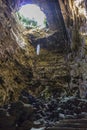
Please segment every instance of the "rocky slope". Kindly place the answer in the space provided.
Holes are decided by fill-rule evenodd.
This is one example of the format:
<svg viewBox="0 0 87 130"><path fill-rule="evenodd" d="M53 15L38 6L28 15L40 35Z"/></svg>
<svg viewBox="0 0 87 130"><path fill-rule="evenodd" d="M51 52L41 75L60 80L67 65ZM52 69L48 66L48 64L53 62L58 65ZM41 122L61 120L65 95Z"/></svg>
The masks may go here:
<svg viewBox="0 0 87 130"><path fill-rule="evenodd" d="M35 57L35 60L33 70L33 75L32 82L31 80L29 87L30 85L29 90L34 91L32 92L38 96L44 95L42 96L45 98L50 98L52 96L57 96L57 97L61 95L61 91L63 95L63 93L66 89L67 88L68 90L68 82L70 77L69 76L69 71L67 67L67 64L65 58L65 54L61 54L55 51L50 51L52 52L45 50L41 49L40 54L40 55Z"/></svg>

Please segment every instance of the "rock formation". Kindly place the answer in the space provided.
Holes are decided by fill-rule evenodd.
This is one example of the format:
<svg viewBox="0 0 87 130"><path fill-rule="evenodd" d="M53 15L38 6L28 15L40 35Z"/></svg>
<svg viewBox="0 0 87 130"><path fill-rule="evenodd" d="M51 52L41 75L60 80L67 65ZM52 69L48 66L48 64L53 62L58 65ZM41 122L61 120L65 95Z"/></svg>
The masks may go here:
<svg viewBox="0 0 87 130"><path fill-rule="evenodd" d="M30 46L29 50L27 46L27 41L24 40L22 36L20 31L19 30L19 26L18 26L14 16L14 14L8 5L6 1L2 1L2 0L0 2L0 6L1 10L0 17L1 21L0 22L0 29L1 33L0 38L0 67L1 65L0 74L0 103L4 103L2 102L10 100L10 95L12 95L16 94L15 96L11 96L16 99L17 99L19 91L19 90L21 91L20 87L21 88L22 88L26 85L23 84L27 84L28 79L29 80L30 80L33 74L32 73L31 65L29 64L33 64L29 60L32 55L32 53L34 49ZM27 69L27 73L25 73L26 71ZM25 81L26 83L24 83Z"/></svg>
<svg viewBox="0 0 87 130"><path fill-rule="evenodd" d="M87 112L86 107L87 101L79 98L87 98L87 64L86 66L87 58L87 33L86 20L87 16L86 14L87 4L86 0L82 0L78 2L78 0L17 0L0 0L0 62L0 122L0 129L3 130L28 130L34 127L40 127L52 125L57 121L61 119L68 118L72 118L87 117L83 114ZM21 5L29 2L38 5L45 14L47 18L48 28L44 28L43 30L29 30L22 27L18 20L15 12L18 10ZM36 56L36 48L40 43L40 54ZM39 121L39 125L37 125L38 119ZM3 123L5 120L5 126Z"/></svg>
<svg viewBox="0 0 87 130"><path fill-rule="evenodd" d="M84 28L86 25L86 16L80 10L85 8L86 2L81 1L81 4L76 1L74 1L70 0L66 2L66 0L65 1L59 0L59 2L55 0L55 2L49 1L50 0L44 1L32 0L31 3L34 3L38 5L43 10L46 15L48 24L49 24L49 30L51 30L51 35L49 34L45 38L46 33L43 38L42 36L39 37L31 38L30 34L26 35L28 36L23 36L22 30L23 32L23 29L17 21L16 17L15 12L19 7L21 3L22 2L30 2L27 0L28 1L5 1L5 0L2 2L1 0L1 7L2 11L1 16L1 23L0 21L1 29L1 38L0 40L1 44L0 51L1 73L0 77L1 87L1 102L2 102L9 99L10 101L9 95L13 93L14 94L17 88L26 88L28 84L30 84L28 80L32 78L33 74L33 70L35 57L32 61L32 58L35 54L34 48L30 45L31 41L33 46L34 44L34 46L40 43L42 48L49 49L47 50L54 48L56 52L57 51L66 48L67 52L69 51L69 47L71 46L71 54L67 54L72 56L74 57L72 58L79 56L80 60L84 55L84 51L83 47L85 46L84 43L82 36L85 32ZM80 30L81 34L78 34ZM26 69L28 71L25 73ZM3 95L5 96L3 98L2 94ZM77 70L79 70L78 67ZM5 19L4 21L2 20ZM34 37L34 33L33 36Z"/></svg>

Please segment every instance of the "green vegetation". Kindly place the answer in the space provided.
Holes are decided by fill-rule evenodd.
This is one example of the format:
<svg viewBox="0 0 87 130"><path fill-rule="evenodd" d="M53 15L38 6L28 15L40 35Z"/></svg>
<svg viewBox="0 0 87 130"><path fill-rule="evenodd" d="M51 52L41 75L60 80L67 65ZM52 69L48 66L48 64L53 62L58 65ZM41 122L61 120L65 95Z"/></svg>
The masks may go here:
<svg viewBox="0 0 87 130"><path fill-rule="evenodd" d="M34 19L30 19L25 17L18 12L16 14L19 20L27 29L36 28L38 27L38 24L36 20ZM46 17L43 22L44 25L47 26L47 22Z"/></svg>
<svg viewBox="0 0 87 130"><path fill-rule="evenodd" d="M37 21L33 20L35 19L31 19L24 17L22 14L21 16L19 12L16 13L18 18L23 25L27 28L33 28L37 27Z"/></svg>
<svg viewBox="0 0 87 130"><path fill-rule="evenodd" d="M48 26L46 17L44 20L44 24L46 28Z"/></svg>

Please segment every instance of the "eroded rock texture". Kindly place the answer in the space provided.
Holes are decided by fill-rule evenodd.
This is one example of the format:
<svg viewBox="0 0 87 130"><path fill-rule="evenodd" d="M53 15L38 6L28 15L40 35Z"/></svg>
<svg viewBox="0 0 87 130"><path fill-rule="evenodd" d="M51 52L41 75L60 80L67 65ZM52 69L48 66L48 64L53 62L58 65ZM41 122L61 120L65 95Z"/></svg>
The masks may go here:
<svg viewBox="0 0 87 130"><path fill-rule="evenodd" d="M35 3L40 6L45 13L49 24L49 30L47 31L41 30L43 31L37 31L32 34L22 28L16 19L15 10L17 10L21 2L28 2L28 0L1 0L0 3L0 105L3 105L3 107L0 107L0 130L28 130L32 128L40 128L45 129L45 127L51 126L61 119L80 118L87 118L87 101L83 99L78 98L87 98L87 67L86 63L87 61L86 50L87 52L86 45L84 39L87 39L86 30L86 16L80 12L82 8L84 9L86 1L85 2L82 0L81 3L75 3L79 0L59 0L54 2L50 0L43 0L43 2L38 0L31 0L31 2ZM41 46L40 55L36 55L36 48L39 43ZM66 47L67 51L64 50L64 47Z"/></svg>
<svg viewBox="0 0 87 130"><path fill-rule="evenodd" d="M25 42L17 25L16 21L14 17L14 13L12 13L12 11L9 7L6 1L2 1L2 0L0 2L0 37L0 103L2 103L5 101L9 101L11 95L12 99L11 97L12 100L17 99L17 98L19 94L18 93L22 90L20 89L27 85L27 81L31 79L32 75L32 70L30 66L32 66L29 64L32 64L30 60L29 60L31 56L33 49L32 47L29 47L29 50L27 46L27 41ZM26 47L26 52L25 50Z"/></svg>
<svg viewBox="0 0 87 130"><path fill-rule="evenodd" d="M1 0L0 6L1 10L0 17L1 21L0 22L0 32L1 30L0 39L0 59L0 68L1 66L0 73L0 87L1 103L5 101L16 100L22 88L24 88L28 87L29 89L33 87L37 87L41 89L36 91L40 91L43 90L41 86L49 86L52 80L52 84L51 87L56 86L54 87L63 86L63 82L65 87L66 86L70 86L72 89L72 80L74 76L74 72L71 75L72 71L75 71L75 72L79 71L78 64L80 64L80 68L81 72L78 72L78 76L85 75L83 72L82 65L83 67L83 60L84 62L84 67L86 62L84 49L85 45L83 38L83 35L86 31L86 16L79 11L86 6L83 0L81 3L76 3L77 1L68 0L50 1L49 0L45 1L32 0L31 3L34 3L40 6L41 9L43 10L47 17L47 21L49 26L49 30L45 37L35 37L35 35L33 35L33 40L31 39L32 35L29 34L24 36L22 32L24 31L22 27L17 22L15 14L15 9L16 11L21 3L22 2L30 2L27 0L28 1L11 1L13 0L7 1L3 1ZM31 43L35 47L40 43L42 48L44 48L41 52L42 52L40 56L35 56L35 49L37 48L33 48L30 44ZM62 50L64 58L63 56L61 59L61 65L57 56L59 56L60 58L61 52L59 55L59 50ZM63 69L60 73L56 73L56 71L61 70L61 69L62 64L63 65ZM55 72L53 67L55 63L60 68L55 67ZM71 53L66 57L66 52L68 53L70 52L70 46L71 48ZM42 81L42 79L46 79L47 80L47 84L45 85L45 81ZM47 60L52 60L52 62L48 61L43 62L45 61L43 60L47 58ZM49 56L53 57L53 59L49 58L46 57L50 57ZM43 64L46 64L46 67L43 67ZM51 70L53 73L53 75L50 74ZM51 65L48 66L47 68L47 64L52 64ZM40 63L43 68L40 68ZM36 83L40 81L40 84ZM63 50L66 48L67 51ZM48 50L52 51L53 52L49 52ZM48 55L43 55L46 53ZM43 72L45 74L40 74ZM44 49L47 49L46 52ZM77 69L75 66L76 63ZM69 59L69 63L67 62ZM50 69L48 67L51 66ZM75 77L77 77L76 74ZM63 80L59 80L62 79L63 78ZM59 83L60 85L57 84ZM62 78L61 77L62 74Z"/></svg>
<svg viewBox="0 0 87 130"><path fill-rule="evenodd" d="M0 73L0 100L1 104L4 102L15 100L17 99L22 88L29 86L31 78L33 77L33 69L35 62L32 62L36 59L32 58L34 55L35 54L34 49L30 44L31 41L25 36L23 36L22 31L23 31L19 24L17 22L15 14L16 5L18 5L18 2L16 1L3 1L1 0L0 3L0 10L1 8L0 15L0 20L1 18L0 25L0 33L1 31L0 38L0 68L1 66ZM52 14L51 19L52 19L52 23L49 23L52 30L54 31L55 27L57 27L58 27L60 30L62 26L57 25L57 19L59 22L60 18L58 17L56 18L57 14L58 14L60 17L60 9L58 13L57 7L55 7L54 13L54 15L57 9L57 13L55 16ZM52 2L50 3L51 5L47 4L50 2L46 3L45 1L43 8L45 9L45 4L48 9L48 14L51 14L52 10L51 11L51 6L54 7L55 5L55 4L52 6ZM59 31L58 33L61 33L61 38L60 42L63 38L62 44L63 42L65 40L64 37L62 37L63 32ZM55 20L56 26L55 25L53 20L54 18L55 17ZM51 20L50 20L47 21L51 22ZM50 45L50 41L49 39L49 43ZM38 3L41 4L41 3L42 2ZM55 39L55 38L53 39L54 41ZM47 17L49 18L48 15ZM57 35L56 37L57 40ZM57 41L56 42L57 44ZM56 44L55 45L56 47Z"/></svg>
<svg viewBox="0 0 87 130"><path fill-rule="evenodd" d="M68 58L72 57L71 58L70 60L69 58L69 66L71 70L70 73L71 77L71 81L70 85L71 89L71 94L73 91L72 87L73 89L74 87L74 92L79 88L80 93L80 97L82 98L86 98L87 93L86 86L86 77L87 73L86 68L86 60L87 62L86 53L86 41L87 33L86 35L87 29L87 25L86 20L87 16L85 7L86 1L80 0L82 1L72 0L66 1L62 1L60 0L61 10L62 10L65 23L70 39L71 43L71 54L68 55ZM71 55L73 56L70 56Z"/></svg>

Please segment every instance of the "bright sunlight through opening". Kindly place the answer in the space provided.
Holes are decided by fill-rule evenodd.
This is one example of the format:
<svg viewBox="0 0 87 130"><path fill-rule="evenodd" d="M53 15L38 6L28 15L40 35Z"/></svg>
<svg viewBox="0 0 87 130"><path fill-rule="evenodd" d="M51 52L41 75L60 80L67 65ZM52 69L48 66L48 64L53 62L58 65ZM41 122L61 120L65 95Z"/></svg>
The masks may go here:
<svg viewBox="0 0 87 130"><path fill-rule="evenodd" d="M23 22L26 21L26 24L27 22L28 24L27 25L30 27L35 26L33 27L37 27L41 29L45 27L46 27L46 16L45 15L40 9L37 5L31 4L26 4L28 5L23 5L18 12L19 16L20 14L20 18L19 18L21 22L22 20L23 25L26 26L25 22ZM26 19L27 19L27 21L25 20Z"/></svg>

